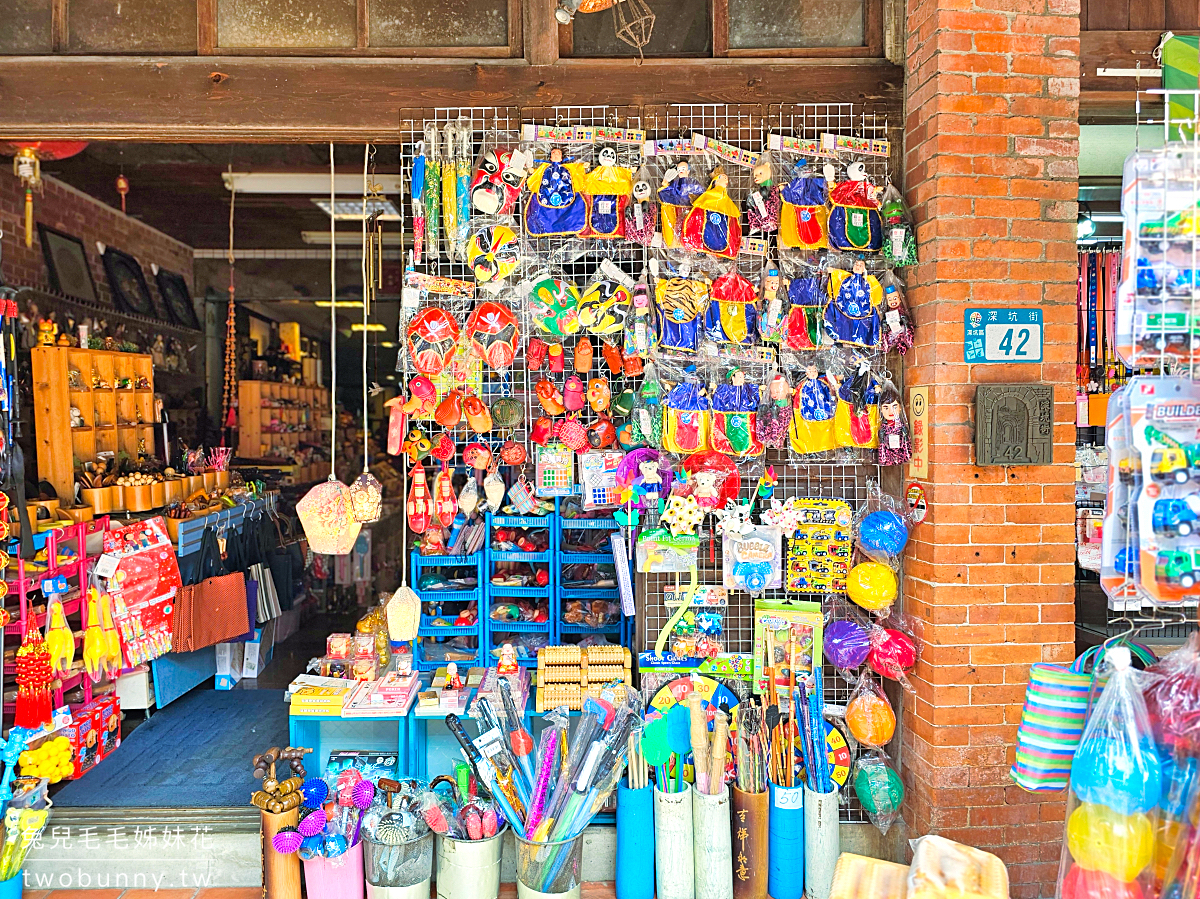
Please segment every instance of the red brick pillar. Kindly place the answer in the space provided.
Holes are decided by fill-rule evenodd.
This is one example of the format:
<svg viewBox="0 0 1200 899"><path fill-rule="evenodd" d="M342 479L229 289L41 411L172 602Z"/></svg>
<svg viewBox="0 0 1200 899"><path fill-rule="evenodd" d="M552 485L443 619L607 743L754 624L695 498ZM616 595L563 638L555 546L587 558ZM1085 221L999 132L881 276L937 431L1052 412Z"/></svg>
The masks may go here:
<svg viewBox="0 0 1200 899"><path fill-rule="evenodd" d="M909 297L917 324L916 346L907 359L906 384L929 386L931 450L927 494L930 513L910 542L904 600L926 645L905 708L903 767L908 794L906 817L912 836L935 832L994 851L1009 865L1013 898L1052 896L1065 812L1062 794L1026 794L1008 776L1029 666L1037 661L1062 662L1073 658L1074 460L1074 392L1079 51L1079 0L909 0L907 18L906 192L917 222L921 264L908 273ZM973 399L977 384L1025 381L1054 385L1055 414L1053 467L975 467ZM963 350L963 311L965 306L1041 307L1046 327L1042 364L966 365Z"/></svg>

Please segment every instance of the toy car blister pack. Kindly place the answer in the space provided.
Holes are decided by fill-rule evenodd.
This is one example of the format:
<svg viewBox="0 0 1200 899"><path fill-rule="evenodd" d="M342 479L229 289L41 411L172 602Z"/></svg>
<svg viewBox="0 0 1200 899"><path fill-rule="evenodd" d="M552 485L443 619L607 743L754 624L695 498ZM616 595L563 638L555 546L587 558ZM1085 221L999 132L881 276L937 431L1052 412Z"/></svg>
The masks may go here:
<svg viewBox="0 0 1200 899"><path fill-rule="evenodd" d="M799 512L799 523L788 542L786 562L786 590L793 592L845 592L853 541L851 507L844 501L814 498L793 498L788 501Z"/></svg>

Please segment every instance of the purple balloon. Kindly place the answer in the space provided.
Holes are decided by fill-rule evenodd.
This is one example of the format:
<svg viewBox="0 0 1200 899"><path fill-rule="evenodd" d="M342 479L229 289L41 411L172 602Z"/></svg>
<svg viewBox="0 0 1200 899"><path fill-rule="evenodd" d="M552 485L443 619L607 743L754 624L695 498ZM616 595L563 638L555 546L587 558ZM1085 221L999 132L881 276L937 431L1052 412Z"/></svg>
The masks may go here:
<svg viewBox="0 0 1200 899"><path fill-rule="evenodd" d="M834 620L824 629L823 642L824 653L829 662L837 668L845 670L856 668L864 663L871 650L870 641L866 631L852 620Z"/></svg>

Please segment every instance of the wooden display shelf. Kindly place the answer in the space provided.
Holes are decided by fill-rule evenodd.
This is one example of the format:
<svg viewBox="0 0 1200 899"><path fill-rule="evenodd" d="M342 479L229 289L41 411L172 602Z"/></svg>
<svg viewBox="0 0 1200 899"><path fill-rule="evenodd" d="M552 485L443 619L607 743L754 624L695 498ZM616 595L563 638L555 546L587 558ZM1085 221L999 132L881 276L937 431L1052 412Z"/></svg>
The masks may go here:
<svg viewBox="0 0 1200 899"><path fill-rule="evenodd" d="M245 458L261 458L269 456L272 446L280 444L295 446L302 442L318 442L324 433L320 419L328 410L328 392L322 388L263 381L242 380L239 384L239 398L238 421L239 427L238 456ZM277 431L266 430L275 420L289 427L301 426L297 430Z"/></svg>
<svg viewBox="0 0 1200 899"><path fill-rule="evenodd" d="M140 442L144 441L146 454L153 454L155 446L154 370L150 355L64 347L36 347L31 350L34 385L34 400L38 477L49 482L61 498L74 497L76 463L92 462L100 452L124 453L136 459ZM118 379L129 378L134 385L139 377L146 378L150 388L117 388ZM83 427L71 428L71 407L79 409L85 423ZM78 373L72 386L71 371Z"/></svg>

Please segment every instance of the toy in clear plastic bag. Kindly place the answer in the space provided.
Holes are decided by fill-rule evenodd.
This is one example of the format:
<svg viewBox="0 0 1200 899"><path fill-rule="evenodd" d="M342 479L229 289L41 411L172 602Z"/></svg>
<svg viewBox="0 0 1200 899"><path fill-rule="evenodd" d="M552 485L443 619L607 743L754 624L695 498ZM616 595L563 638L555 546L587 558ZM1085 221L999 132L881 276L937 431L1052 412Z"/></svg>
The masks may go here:
<svg viewBox="0 0 1200 899"><path fill-rule="evenodd" d="M802 159L793 164L789 181L780 187L781 207L778 244L783 248L812 249L828 248L829 244L828 233L828 185L822 174L809 170L807 160Z"/></svg>
<svg viewBox="0 0 1200 899"><path fill-rule="evenodd" d="M723 584L730 589L744 590L754 596L762 595L766 590L782 586L782 536L779 528L765 525L748 524L737 531L726 527L722 546Z"/></svg>
<svg viewBox="0 0 1200 899"><path fill-rule="evenodd" d="M838 401L834 417L834 441L836 446L844 448L877 448L879 440L879 381L867 360L859 358L849 375L841 381L838 391Z"/></svg>
<svg viewBox="0 0 1200 899"><path fill-rule="evenodd" d="M615 478L617 487L625 494L623 504L642 511L657 510L660 504L669 496L675 478L669 462L657 450L650 448L638 448L626 454L617 467Z"/></svg>
<svg viewBox="0 0 1200 899"><path fill-rule="evenodd" d="M720 344L733 344L741 346L752 346L757 342L759 313L757 290L752 283L733 268L719 276L712 284L710 290L710 301L705 312L705 338Z"/></svg>
<svg viewBox="0 0 1200 899"><path fill-rule="evenodd" d="M768 233L776 231L779 226L781 207L780 187L774 183L774 170L773 159L769 151L763 151L751 169L751 176L754 186L747 195L745 202L746 215L750 233Z"/></svg>
<svg viewBox="0 0 1200 899"><path fill-rule="evenodd" d="M899 682L905 689L912 690L912 686L907 677L907 673L914 667L918 656L918 649L912 638L901 630L874 626L868 633L871 649L867 659L871 670L882 677Z"/></svg>
<svg viewBox="0 0 1200 899"><path fill-rule="evenodd" d="M1123 385L1112 392L1108 403L1105 433L1108 457L1108 471L1104 518L1102 528L1100 583L1113 608L1123 608L1125 601L1131 600L1141 607L1137 586L1140 580L1140 556L1135 499L1142 491L1142 469L1134 446L1129 407L1129 393Z"/></svg>
<svg viewBox="0 0 1200 899"><path fill-rule="evenodd" d="M910 510L902 500L882 492L877 482L869 481L866 501L855 514L854 525L857 548L871 560L883 563L895 570L899 569L900 559L910 534L912 523Z"/></svg>
<svg viewBox="0 0 1200 899"><path fill-rule="evenodd" d="M834 416L837 406L836 392L839 385L835 376L827 372L823 377L815 364L806 367L804 379L796 386L792 396L793 412L789 428L789 438L792 449L799 454L815 454L829 451L834 448Z"/></svg>
<svg viewBox="0 0 1200 899"><path fill-rule="evenodd" d="M651 245L658 222L658 211L649 180L644 171L640 171L631 187L631 199L624 211L625 227L625 237L647 248Z"/></svg>
<svg viewBox="0 0 1200 899"><path fill-rule="evenodd" d="M693 200L682 224L681 235L681 244L693 252L709 254L723 258L736 259L740 251L742 236L739 209L730 197L728 189L728 176L723 167L718 166L711 172L708 188Z"/></svg>
<svg viewBox="0 0 1200 899"><path fill-rule="evenodd" d="M1141 675L1132 668L1129 647L1113 646L1104 654L1111 673L1086 726L1071 768L1065 846L1059 876L1066 880L1073 865L1092 871L1103 871L1124 885L1139 881L1148 888L1154 877L1149 869L1154 853L1155 831L1162 788L1162 772L1139 679Z"/></svg>
<svg viewBox="0 0 1200 899"><path fill-rule="evenodd" d="M622 348L625 368L629 368L628 363L630 359L645 359L651 347L656 343L656 339L652 321L652 304L649 287L645 280L640 280L633 286L630 313L626 319L626 326ZM626 370L628 375L633 376L638 372Z"/></svg>
<svg viewBox="0 0 1200 899"><path fill-rule="evenodd" d="M869 272L865 261L860 258L854 260L849 271L842 268L832 268L829 272L828 291L829 301L824 308L825 328L837 344L873 350L880 346L883 311L883 287L878 278Z"/></svg>
<svg viewBox="0 0 1200 899"><path fill-rule="evenodd" d="M619 165L616 149L610 146L602 146L596 153L596 164L583 179L581 189L587 197L588 205L587 222L581 236L608 239L625 237L625 212L633 186L633 175L629 168Z"/></svg>
<svg viewBox="0 0 1200 899"><path fill-rule="evenodd" d="M765 448L757 433L757 418L760 400L759 385L746 383L745 372L736 365L727 371L727 382L717 385L711 395L712 424L710 444L713 449L731 456L740 457L749 457L761 455Z"/></svg>
<svg viewBox="0 0 1200 899"><path fill-rule="evenodd" d="M899 191L888 180L880 200L880 211L884 224L883 253L889 264L896 267L914 265L917 261L917 248L914 228L911 215Z"/></svg>
<svg viewBox="0 0 1200 899"><path fill-rule="evenodd" d="M862 608L885 617L896 598L898 590L897 576L889 566L873 561L859 563L851 569L847 578L847 596Z"/></svg>
<svg viewBox="0 0 1200 899"><path fill-rule="evenodd" d="M515 147L495 145L491 136L484 143L470 186L471 206L484 215L511 216L515 208L525 176L527 156Z"/></svg>
<svg viewBox="0 0 1200 899"><path fill-rule="evenodd" d="M764 267L761 290L761 312L759 318L759 338L765 343L780 343L784 335L787 314L783 296L781 295L782 283L779 267L774 262L768 262Z"/></svg>
<svg viewBox="0 0 1200 899"><path fill-rule="evenodd" d="M548 150L545 160L535 163L524 184L528 193L524 208L524 222L527 233L533 236L578 236L587 226L587 200L581 189L586 175L586 165L581 161L567 156L561 147L553 146Z"/></svg>
<svg viewBox="0 0 1200 899"><path fill-rule="evenodd" d="M655 283L656 338L660 349L691 354L696 353L703 332L704 316L711 300L711 281L706 277L657 277Z"/></svg>
<svg viewBox="0 0 1200 899"><path fill-rule="evenodd" d="M709 446L709 434L711 426L711 407L708 396L701 385L690 379L676 384L667 393L662 402L663 417L662 434L662 445L668 451L685 455L706 450Z"/></svg>
<svg viewBox="0 0 1200 899"><path fill-rule="evenodd" d="M848 251L877 252L883 248L883 228L875 189L868 180L865 163L860 160L849 163L845 168L846 180L837 182L829 192L830 209L828 222L829 244L833 249Z"/></svg>
<svg viewBox="0 0 1200 899"><path fill-rule="evenodd" d="M869 675L864 675L855 687L847 703L845 718L848 730L859 743L874 748L883 748L895 735L896 717L891 705L878 682Z"/></svg>
<svg viewBox="0 0 1200 899"><path fill-rule="evenodd" d="M1191 634L1185 644L1156 663L1150 670L1155 677L1145 685L1144 698L1153 730L1162 755L1188 758L1200 755L1200 719L1195 714L1195 710L1200 708L1200 635Z"/></svg>
<svg viewBox="0 0 1200 899"><path fill-rule="evenodd" d="M806 265L787 278L787 298L789 306L783 325L782 338L784 347L794 351L816 350L824 342L822 312L827 300L824 276L820 270Z"/></svg>
<svg viewBox="0 0 1200 899"><path fill-rule="evenodd" d="M912 454L912 442L907 421L899 391L886 377L881 383L877 401L877 405L879 412L878 459L881 466L903 465L910 461Z"/></svg>
<svg viewBox="0 0 1200 899"><path fill-rule="evenodd" d="M665 247L672 248L681 245L680 236L684 219L694 200L704 192L704 186L692 173L692 163L686 160L681 160L664 171L657 193L660 210L662 240Z"/></svg>
<svg viewBox="0 0 1200 899"><path fill-rule="evenodd" d="M528 289L529 310L535 325L539 331L558 339L574 334L581 328L578 309L581 298L577 287L572 281L556 278L546 274L535 279Z"/></svg>
<svg viewBox="0 0 1200 899"><path fill-rule="evenodd" d="M867 660L872 648L866 625L848 617L833 620L826 625L822 637L822 644L825 657L834 667L844 672L850 672L862 665Z"/></svg>
<svg viewBox="0 0 1200 899"><path fill-rule="evenodd" d="M634 393L634 405L630 415L632 436L635 442L656 448L662 446L663 422L661 396L662 386L656 377L654 364L648 362L645 377L640 388Z"/></svg>
<svg viewBox="0 0 1200 899"><path fill-rule="evenodd" d="M898 774L889 763L889 759L882 751L874 750L859 757L854 768L853 782L855 794L872 824L884 835L899 818L905 793L903 784Z"/></svg>
<svg viewBox="0 0 1200 899"><path fill-rule="evenodd" d="M781 373L776 373L768 382L763 392L755 423L755 432L760 442L766 447L781 449L785 446L788 430L793 416L792 403L793 389L787 377Z"/></svg>
<svg viewBox="0 0 1200 899"><path fill-rule="evenodd" d="M903 355L914 345L915 329L912 317L909 311L901 284L891 271L880 273L879 280L883 290L883 324L880 348L884 353L897 352Z"/></svg>

